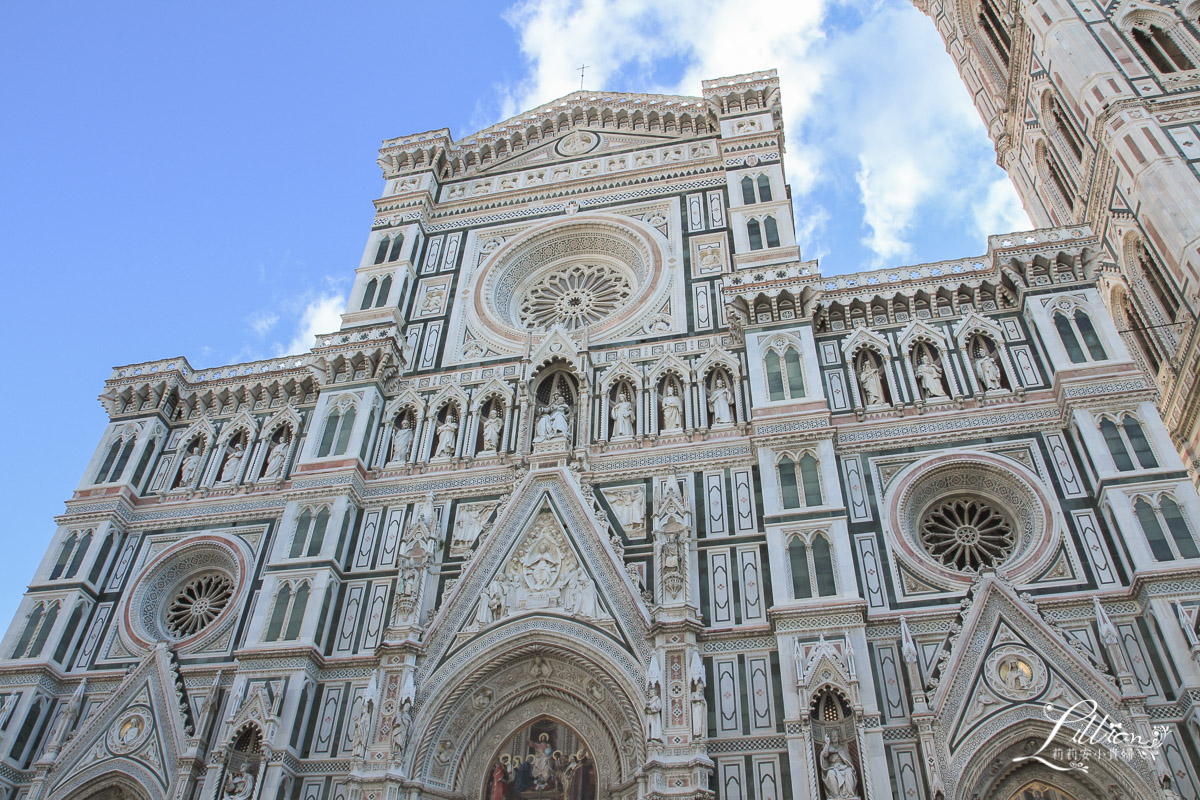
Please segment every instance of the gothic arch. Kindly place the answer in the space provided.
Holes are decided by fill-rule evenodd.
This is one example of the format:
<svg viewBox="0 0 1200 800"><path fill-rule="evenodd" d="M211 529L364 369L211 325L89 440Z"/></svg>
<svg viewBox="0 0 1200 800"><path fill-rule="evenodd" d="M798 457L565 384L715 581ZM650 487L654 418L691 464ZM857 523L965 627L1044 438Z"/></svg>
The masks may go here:
<svg viewBox="0 0 1200 800"><path fill-rule="evenodd" d="M128 759L122 759L118 770L111 760L81 772L65 785L52 790L48 795L48 800L160 800L162 793L146 787L154 787L157 782L144 767Z"/></svg>
<svg viewBox="0 0 1200 800"><path fill-rule="evenodd" d="M645 757L639 676L629 672L642 669L631 654L619 648L604 633L576 621L528 617L497 626L470 643L467 658L453 658L430 677L435 686L432 695L419 698L421 708L411 729L425 732L411 757L411 774L434 788L468 795L483 784L485 770L497 747L519 728L541 717L550 717L578 732L593 750L599 775L598 797L614 787L631 782Z"/></svg>

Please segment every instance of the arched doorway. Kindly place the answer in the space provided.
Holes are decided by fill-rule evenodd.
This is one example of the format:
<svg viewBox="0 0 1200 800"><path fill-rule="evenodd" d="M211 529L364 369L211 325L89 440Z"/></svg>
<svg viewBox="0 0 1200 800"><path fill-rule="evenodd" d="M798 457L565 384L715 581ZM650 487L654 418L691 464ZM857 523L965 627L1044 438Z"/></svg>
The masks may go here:
<svg viewBox="0 0 1200 800"><path fill-rule="evenodd" d="M595 800L597 783L596 764L587 743L570 727L550 717L543 717L520 727L496 752L488 767L482 800L589 800Z"/></svg>
<svg viewBox="0 0 1200 800"><path fill-rule="evenodd" d="M149 800L153 796L130 774L129 765L120 770L109 770L85 782L76 789L63 792L61 790L51 792L50 798L65 797L71 800Z"/></svg>
<svg viewBox="0 0 1200 800"><path fill-rule="evenodd" d="M1033 780L1021 787L1011 796L1010 800L1076 800L1078 799L1064 791L1050 784L1040 780Z"/></svg>

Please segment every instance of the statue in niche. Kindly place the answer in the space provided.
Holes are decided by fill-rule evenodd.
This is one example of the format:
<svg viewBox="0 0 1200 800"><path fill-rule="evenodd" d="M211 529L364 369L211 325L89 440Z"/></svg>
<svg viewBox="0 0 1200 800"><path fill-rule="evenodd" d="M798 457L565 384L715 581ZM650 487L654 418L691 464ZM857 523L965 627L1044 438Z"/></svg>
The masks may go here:
<svg viewBox="0 0 1200 800"><path fill-rule="evenodd" d="M286 460L290 439L285 435L281 435L280 439L272 444L268 452L262 479L272 479L281 477Z"/></svg>
<svg viewBox="0 0 1200 800"><path fill-rule="evenodd" d="M199 442L196 442L188 449L181 466L179 480L177 486L182 487L187 487L193 482L201 460L200 449Z"/></svg>
<svg viewBox="0 0 1200 800"><path fill-rule="evenodd" d="M482 452L489 453L493 453L498 451L501 434L503 426L503 421L498 407L493 406L483 425L483 442L484 446Z"/></svg>
<svg viewBox="0 0 1200 800"><path fill-rule="evenodd" d="M617 400L612 409L611 413L613 421L613 431L612 438L628 438L634 436L634 428L633 421L634 415L633 406L627 394L623 391L617 394Z"/></svg>
<svg viewBox="0 0 1200 800"><path fill-rule="evenodd" d="M459 425L453 410L448 410L445 419L438 427L436 432L437 442L433 456L435 458L451 458L454 453Z"/></svg>
<svg viewBox="0 0 1200 800"><path fill-rule="evenodd" d="M391 439L391 456L390 463L402 463L407 460L414 436L414 432L409 418L406 416L401 419L399 426L394 429Z"/></svg>
<svg viewBox="0 0 1200 800"><path fill-rule="evenodd" d="M253 778L245 770L244 764L236 767L231 767L227 773L222 789L223 797L227 800L242 800L249 797L253 788Z"/></svg>
<svg viewBox="0 0 1200 800"><path fill-rule="evenodd" d="M942 384L942 369L933 360L929 352L925 351L921 356L919 364L915 371L917 378L926 397L932 399L941 399L947 396Z"/></svg>
<svg viewBox="0 0 1200 800"><path fill-rule="evenodd" d="M864 356L859 372L860 383L866 406L880 405L885 403L882 382L882 374L870 356Z"/></svg>
<svg viewBox="0 0 1200 800"><path fill-rule="evenodd" d="M245 446L239 438L234 444L227 456L221 471L218 482L223 484L227 484L235 482L245 453Z"/></svg>
<svg viewBox="0 0 1200 800"><path fill-rule="evenodd" d="M822 779L827 791L827 800L859 800L857 789L857 779L854 769L849 762L849 757L845 748L834 744L826 734L824 747L820 755L820 762L823 775Z"/></svg>
<svg viewBox="0 0 1200 800"><path fill-rule="evenodd" d="M976 351L974 367L980 386L986 391L998 390L1002 388L1001 381L1001 372L994 357L981 345Z"/></svg>
<svg viewBox="0 0 1200 800"><path fill-rule="evenodd" d="M662 742L662 701L657 692L654 692L646 703L647 731L647 740Z"/></svg>
<svg viewBox="0 0 1200 800"><path fill-rule="evenodd" d="M569 423L568 414L571 408L566 402L561 393L556 391L552 395L550 404L539 409L539 415L535 432L534 442L543 442L561 438L566 439L569 435Z"/></svg>
<svg viewBox="0 0 1200 800"><path fill-rule="evenodd" d="M663 425L662 431L665 433L682 431L683 404L676 391L674 384L668 383L661 401Z"/></svg>
<svg viewBox="0 0 1200 800"><path fill-rule="evenodd" d="M458 551L467 550L474 544L482 530L487 519L491 514L493 506L489 505L472 504L459 507L452 542L452 550Z"/></svg>
<svg viewBox="0 0 1200 800"><path fill-rule="evenodd" d="M351 750L355 758L362 758L365 752L366 743L370 724L369 718L370 714L369 701L363 700L360 709L354 720L350 741Z"/></svg>
<svg viewBox="0 0 1200 800"><path fill-rule="evenodd" d="M410 703L403 703L394 719L391 739L393 752L397 757L404 752L407 743L409 730L411 726L413 716Z"/></svg>
<svg viewBox="0 0 1200 800"><path fill-rule="evenodd" d="M734 421L733 412L733 397L722 376L717 378L714 385L709 394L708 404L712 414L713 425L732 425Z"/></svg>
<svg viewBox="0 0 1200 800"><path fill-rule="evenodd" d="M694 738L702 739L707 737L707 711L703 688L694 688L691 693L691 718L692 734Z"/></svg>

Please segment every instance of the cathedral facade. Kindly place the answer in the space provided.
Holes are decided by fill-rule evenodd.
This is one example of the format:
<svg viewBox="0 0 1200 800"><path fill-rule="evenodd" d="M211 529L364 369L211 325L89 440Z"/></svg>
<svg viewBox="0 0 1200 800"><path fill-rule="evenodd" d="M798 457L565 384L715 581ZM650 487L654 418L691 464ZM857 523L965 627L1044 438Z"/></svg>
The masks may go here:
<svg viewBox="0 0 1200 800"><path fill-rule="evenodd" d="M455 142L444 129L385 141L378 158L385 182L342 323L306 354L196 371L181 357L115 368L100 397L111 419L0 648L0 788L7 800L710 800L1197 798L1200 790L1200 500L1158 407L1163 391L1105 305L1125 278L1102 233L1077 218L990 240L984 255L828 278L798 251L784 170L778 76L765 71L705 82L700 98L580 91Z"/></svg>

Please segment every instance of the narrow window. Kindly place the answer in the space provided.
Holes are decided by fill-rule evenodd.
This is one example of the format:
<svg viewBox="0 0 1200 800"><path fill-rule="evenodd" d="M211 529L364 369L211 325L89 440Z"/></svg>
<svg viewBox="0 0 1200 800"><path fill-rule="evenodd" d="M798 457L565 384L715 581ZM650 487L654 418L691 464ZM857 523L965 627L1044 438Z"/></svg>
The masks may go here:
<svg viewBox="0 0 1200 800"><path fill-rule="evenodd" d="M98 585L101 573L113 546L113 537L110 533L105 538L98 552L92 568L87 579L93 584Z"/></svg>
<svg viewBox="0 0 1200 800"><path fill-rule="evenodd" d="M40 719L45 702L40 698L32 704L23 724L20 729L9 754L11 758L19 762L32 734Z"/></svg>
<svg viewBox="0 0 1200 800"><path fill-rule="evenodd" d="M1163 28L1151 24L1150 32L1159 47L1179 70L1191 70L1195 68L1194 64L1182 50L1171 35Z"/></svg>
<svg viewBox="0 0 1200 800"><path fill-rule="evenodd" d="M109 451L94 482L98 484L105 482L120 451L122 443L122 439L118 438L110 447Z"/></svg>
<svg viewBox="0 0 1200 800"><path fill-rule="evenodd" d="M1056 152L1048 148L1045 151L1045 161L1050 178L1058 195L1068 210L1074 210L1074 193L1071 189L1058 162L1058 157Z"/></svg>
<svg viewBox="0 0 1200 800"><path fill-rule="evenodd" d="M57 561L49 577L50 580L54 580L60 577L64 571L76 546L78 537L76 533L72 532L68 537L64 543Z"/></svg>
<svg viewBox="0 0 1200 800"><path fill-rule="evenodd" d="M156 438L151 438L148 442L132 476L131 483L135 489L139 486L157 446L157 442Z"/></svg>
<svg viewBox="0 0 1200 800"><path fill-rule="evenodd" d="M743 203L747 205L756 203L754 184L753 179L749 176L744 176L741 181L741 187Z"/></svg>
<svg viewBox="0 0 1200 800"><path fill-rule="evenodd" d="M298 558L304 554L312 522L312 513L309 509L305 509L299 516L296 530L289 554L289 558Z"/></svg>
<svg viewBox="0 0 1200 800"><path fill-rule="evenodd" d="M784 508L797 508L802 507L798 489L795 464L790 456L784 456L778 463L777 468L781 489Z"/></svg>
<svg viewBox="0 0 1200 800"><path fill-rule="evenodd" d="M356 414L355 406L349 406L346 410L340 423L340 427L334 452L335 455L345 455L354 425Z"/></svg>
<svg viewBox="0 0 1200 800"><path fill-rule="evenodd" d="M389 275L383 278L380 284L376 305L376 307L383 307L387 304L389 297L393 278Z"/></svg>
<svg viewBox="0 0 1200 800"><path fill-rule="evenodd" d="M757 181L759 198L760 202L764 202L772 200L772 194L769 179L765 174L759 176Z"/></svg>
<svg viewBox="0 0 1200 800"><path fill-rule="evenodd" d="M276 599L266 634L266 641L278 641L281 635L285 618L290 604L291 594L290 584L284 584L277 592Z"/></svg>
<svg viewBox="0 0 1200 800"><path fill-rule="evenodd" d="M795 599L803 599L812 597L812 593L807 545L797 536L789 544L789 553L792 573L793 593Z"/></svg>
<svg viewBox="0 0 1200 800"><path fill-rule="evenodd" d="M1126 447L1125 442L1115 424L1111 419L1105 418L1100 421L1100 428L1106 443L1117 469L1121 471L1134 470L1134 465Z"/></svg>
<svg viewBox="0 0 1200 800"><path fill-rule="evenodd" d="M30 657L36 658L40 656L47 640L54 626L60 610L60 603L54 602L50 607L40 627L38 632L31 645L27 654Z"/></svg>
<svg viewBox="0 0 1200 800"><path fill-rule="evenodd" d="M82 603L78 603L74 608L58 645L53 655L53 660L61 664L65 665L65 659L81 619L84 608Z"/></svg>
<svg viewBox="0 0 1200 800"><path fill-rule="evenodd" d="M298 639L303 622L310 590L308 583L302 583L297 589L288 620L286 631L284 635L285 640L292 641Z"/></svg>
<svg viewBox="0 0 1200 800"><path fill-rule="evenodd" d="M1174 559L1174 555L1166 539L1153 508L1143 499L1139 498L1135 504L1135 513L1155 559L1159 561L1169 561Z"/></svg>
<svg viewBox="0 0 1200 800"><path fill-rule="evenodd" d="M773 216L767 216L764 221L764 225L766 236L767 247L771 248L780 247L780 242L777 223Z"/></svg>
<svg viewBox="0 0 1200 800"><path fill-rule="evenodd" d="M379 243L374 261L375 264L379 264L384 262L387 256L389 247L389 241L388 237L383 237Z"/></svg>
<svg viewBox="0 0 1200 800"><path fill-rule="evenodd" d="M369 415L362 442L359 455L364 464L368 462L369 449L372 439L372 434L375 424L375 409Z"/></svg>
<svg viewBox="0 0 1200 800"><path fill-rule="evenodd" d="M1093 360L1103 360L1107 358L1097 333L1088 315L1078 309L1075 314L1075 321L1088 352Z"/></svg>
<svg viewBox="0 0 1200 800"><path fill-rule="evenodd" d="M360 310L364 310L372 307L377 289L377 279L373 278L368 281L365 288L363 298L360 306Z"/></svg>
<svg viewBox="0 0 1200 800"><path fill-rule="evenodd" d="M45 609L43 603L38 603L28 618L25 628L11 656L15 659L24 657L29 647L29 644L37 630L45 613Z"/></svg>
<svg viewBox="0 0 1200 800"><path fill-rule="evenodd" d="M788 390L792 398L803 397L805 393L802 374L803 375L798 352L793 348L788 348L785 352L785 362L788 385Z"/></svg>
<svg viewBox="0 0 1200 800"><path fill-rule="evenodd" d="M1164 269L1143 244L1138 243L1138 261L1147 282L1169 318L1173 320L1178 312L1179 304L1179 297L1172 280Z"/></svg>
<svg viewBox="0 0 1200 800"><path fill-rule="evenodd" d="M989 40L1000 57L1005 67L1009 65L1009 55L1011 47L1011 38L1002 21L999 11L991 0L982 0L979 17L980 24Z"/></svg>
<svg viewBox="0 0 1200 800"><path fill-rule="evenodd" d="M1084 363L1086 359L1074 330L1065 315L1057 313L1054 316L1054 323L1071 363Z"/></svg>
<svg viewBox="0 0 1200 800"><path fill-rule="evenodd" d="M403 241L403 235L397 234L392 237L391 246L387 260L390 262L400 260Z"/></svg>
<svg viewBox="0 0 1200 800"><path fill-rule="evenodd" d="M328 508L322 508L316 516L311 539L308 544L307 551L307 557L313 557L319 555L323 544L329 519L329 512Z"/></svg>
<svg viewBox="0 0 1200 800"><path fill-rule="evenodd" d="M751 251L763 248L762 236L759 221L752 219L747 224L747 232Z"/></svg>
<svg viewBox="0 0 1200 800"><path fill-rule="evenodd" d="M337 431L338 425L341 418L341 413L339 409L334 408L327 417L325 426L320 444L317 452L318 457L324 457L330 454Z"/></svg>
<svg viewBox="0 0 1200 800"><path fill-rule="evenodd" d="M805 453L799 460L805 500L805 506L815 506L823 503L818 472L818 461L809 453Z"/></svg>
<svg viewBox="0 0 1200 800"><path fill-rule="evenodd" d="M1138 421L1130 415L1125 415L1122 420L1122 425L1139 464L1143 468L1153 468L1158 466L1152 450L1144 433Z"/></svg>
<svg viewBox="0 0 1200 800"><path fill-rule="evenodd" d="M1134 304L1131 297L1127 295L1124 300L1124 309L1129 331L1138 345L1138 348L1146 359L1148 365L1153 375L1157 375L1160 368L1160 362L1156 348L1147 334L1147 326L1140 312Z"/></svg>
<svg viewBox="0 0 1200 800"><path fill-rule="evenodd" d="M1200 551L1185 521L1178 505L1172 498L1164 496L1160 501L1160 507L1163 518L1175 542L1176 548L1182 558L1200 558Z"/></svg>
<svg viewBox="0 0 1200 800"><path fill-rule="evenodd" d="M770 401L786 400L783 378L779 355L775 350L768 350L765 358L765 362Z"/></svg>
<svg viewBox="0 0 1200 800"><path fill-rule="evenodd" d="M830 547L828 541L822 536L815 536L812 543L813 558L816 576L818 595L823 596L830 596L836 594L836 589Z"/></svg>
<svg viewBox="0 0 1200 800"><path fill-rule="evenodd" d="M1075 159L1076 163L1082 164L1083 158L1082 144L1070 119L1066 116L1056 99L1051 108L1052 120L1063 140L1067 145Z"/></svg>
<svg viewBox="0 0 1200 800"><path fill-rule="evenodd" d="M324 632L328 616L329 607L331 602L332 592L332 587L327 587L325 591L321 606L319 612L319 617L317 623L317 627L314 636L314 643L321 647Z"/></svg>
<svg viewBox="0 0 1200 800"><path fill-rule="evenodd" d="M69 565L65 573L64 577L69 579L75 577L86 555L94 535L88 530L80 539L79 544Z"/></svg>

